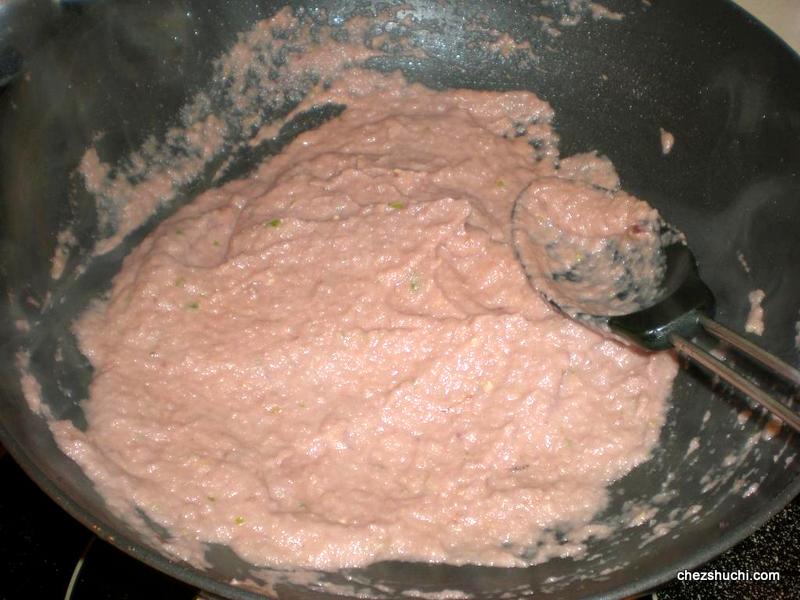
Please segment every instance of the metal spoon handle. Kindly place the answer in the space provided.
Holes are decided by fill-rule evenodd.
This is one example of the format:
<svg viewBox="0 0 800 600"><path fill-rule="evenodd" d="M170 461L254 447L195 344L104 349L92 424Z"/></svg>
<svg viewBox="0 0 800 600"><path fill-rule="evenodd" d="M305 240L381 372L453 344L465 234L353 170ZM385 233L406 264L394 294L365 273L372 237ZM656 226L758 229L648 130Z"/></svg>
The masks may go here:
<svg viewBox="0 0 800 600"><path fill-rule="evenodd" d="M706 330L734 347L748 357L762 364L795 385L800 386L800 371L736 333L704 315L700 315L699 322Z"/></svg>
<svg viewBox="0 0 800 600"><path fill-rule="evenodd" d="M762 405L790 426L796 431L800 431L800 414L795 411L732 369L727 365L696 344L676 334L671 334L670 340L677 351L707 369ZM771 366L752 355L736 341L729 342L765 366ZM776 361L783 362L776 358L759 349L763 353ZM733 333L719 325L727 333ZM719 336L726 341L731 341L727 338ZM741 339L739 335L733 334L737 338Z"/></svg>

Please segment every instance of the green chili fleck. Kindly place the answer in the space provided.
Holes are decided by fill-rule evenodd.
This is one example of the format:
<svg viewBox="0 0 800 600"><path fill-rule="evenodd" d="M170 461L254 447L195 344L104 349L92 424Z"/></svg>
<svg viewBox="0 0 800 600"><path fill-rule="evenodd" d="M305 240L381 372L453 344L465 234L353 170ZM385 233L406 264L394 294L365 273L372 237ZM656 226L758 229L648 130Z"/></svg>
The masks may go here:
<svg viewBox="0 0 800 600"><path fill-rule="evenodd" d="M184 233L183 229L181 228L177 228L175 231L176 235L183 235Z"/></svg>
<svg viewBox="0 0 800 600"><path fill-rule="evenodd" d="M212 245L216 247L220 246L220 242L217 240L213 240Z"/></svg>
<svg viewBox="0 0 800 600"><path fill-rule="evenodd" d="M265 223L265 226L275 228L279 227L282 223L282 220L278 218L275 218Z"/></svg>
<svg viewBox="0 0 800 600"><path fill-rule="evenodd" d="M506 184L504 180L500 179L497 179L495 183L496 187L501 189L506 187Z"/></svg>
<svg viewBox="0 0 800 600"><path fill-rule="evenodd" d="M234 519L235 524L238 526L240 526L244 524L245 522L245 518L242 516L236 516Z"/></svg>
<svg viewBox="0 0 800 600"><path fill-rule="evenodd" d="M192 301L186 304L186 308L193 310L195 310L199 309L199 302L195 301Z"/></svg>
<svg viewBox="0 0 800 600"><path fill-rule="evenodd" d="M183 287L185 283L185 278L181 277L177 277L174 283L174 285L177 287Z"/></svg>
<svg viewBox="0 0 800 600"><path fill-rule="evenodd" d="M417 292L421 289L422 283L420 276L417 274L413 274L410 279L409 284L410 290L413 292Z"/></svg>
<svg viewBox="0 0 800 600"><path fill-rule="evenodd" d="M391 209L400 210L405 208L406 207L405 203L401 202L397 201L399 202L392 202L388 205Z"/></svg>

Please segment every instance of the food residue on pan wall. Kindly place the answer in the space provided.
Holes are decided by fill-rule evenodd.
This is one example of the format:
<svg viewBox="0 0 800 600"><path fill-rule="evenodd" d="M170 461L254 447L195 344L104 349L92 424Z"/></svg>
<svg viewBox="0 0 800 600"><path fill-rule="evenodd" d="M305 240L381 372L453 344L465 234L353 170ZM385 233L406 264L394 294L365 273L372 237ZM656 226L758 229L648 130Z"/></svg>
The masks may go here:
<svg viewBox="0 0 800 600"><path fill-rule="evenodd" d="M42 394L41 385L31 372L30 367L30 358L27 353L21 352L17 354L17 369L20 374L21 389L30 410L36 414L52 420L52 413L48 405L43 401Z"/></svg>
<svg viewBox="0 0 800 600"><path fill-rule="evenodd" d="M592 14L592 18L596 20L604 19L616 21L622 20L624 17L623 13L612 11L605 6L601 4L593 2L590 2L589 6Z"/></svg>
<svg viewBox="0 0 800 600"><path fill-rule="evenodd" d="M669 154L672 150L675 143L675 138L673 134L663 128L660 128L660 142L661 146L662 154L665 155Z"/></svg>
<svg viewBox="0 0 800 600"><path fill-rule="evenodd" d="M741 251L737 251L737 259L740 264L744 270L746 274L750 274L751 270L749 264L746 259L744 255Z"/></svg>
<svg viewBox="0 0 800 600"><path fill-rule="evenodd" d="M760 289L756 289L748 294L748 300L750 304L750 308L745 325L745 330L749 333L761 336L764 332L764 311L762 304L765 297L765 292Z"/></svg>
<svg viewBox="0 0 800 600"><path fill-rule="evenodd" d="M55 280L60 278L63 273L70 254L70 249L75 246L77 242L71 229L67 228L58 233L54 254L51 260L51 278Z"/></svg>

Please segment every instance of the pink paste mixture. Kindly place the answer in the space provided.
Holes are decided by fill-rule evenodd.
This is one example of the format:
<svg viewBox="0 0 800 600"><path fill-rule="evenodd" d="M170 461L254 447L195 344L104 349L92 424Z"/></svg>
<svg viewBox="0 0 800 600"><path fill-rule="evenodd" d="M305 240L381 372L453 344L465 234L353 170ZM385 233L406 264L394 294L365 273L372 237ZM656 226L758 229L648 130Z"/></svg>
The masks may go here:
<svg viewBox="0 0 800 600"><path fill-rule="evenodd" d="M59 444L85 470L114 511L137 523L137 509L171 532L165 550L202 566L205 542L226 544L251 564L331 569L393 559L514 566L580 553L585 538L603 533L590 522L607 503L607 486L647 459L658 438L677 364L669 354L645 354L608 339L553 311L529 286L510 241L512 204L526 185L579 185L552 178L619 183L608 162L590 153L559 162L548 105L529 92L435 91L392 77L354 70L319 97L348 104L341 116L300 137L250 177L207 192L164 222L127 258L108 299L88 312L76 326L82 348L96 369L89 399L83 405L89 426L83 433L66 421L52 424ZM569 540L525 553L556 528ZM558 205L548 204L553 223L564 217ZM652 214L644 203L633 203L635 216ZM606 223L592 219L584 225L597 233Z"/></svg>

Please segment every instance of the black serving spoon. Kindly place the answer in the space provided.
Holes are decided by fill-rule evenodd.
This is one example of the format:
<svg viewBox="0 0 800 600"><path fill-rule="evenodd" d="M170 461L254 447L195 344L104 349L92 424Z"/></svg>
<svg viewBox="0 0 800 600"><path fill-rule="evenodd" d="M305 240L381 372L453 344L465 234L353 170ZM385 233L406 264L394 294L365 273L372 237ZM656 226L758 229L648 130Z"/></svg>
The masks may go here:
<svg viewBox="0 0 800 600"><path fill-rule="evenodd" d="M522 191L515 201L512 214L512 239L515 252L532 287L557 309L568 316L601 331L614 334L646 350L659 351L674 348L678 353L695 362L762 405L796 430L800 432L800 414L694 341L704 332L728 344L743 356L761 365L770 375L788 381L795 389L800 386L800 371L714 320L715 297L700 277L695 258L681 234L659 219L645 225L652 233L640 247L628 240L624 243L611 239L586 251L587 246L573 236L564 241L548 229L545 235L529 217L547 200L548 187L531 184ZM653 273L658 275L657 291L653 290ZM564 257L577 254L566 267Z"/></svg>

